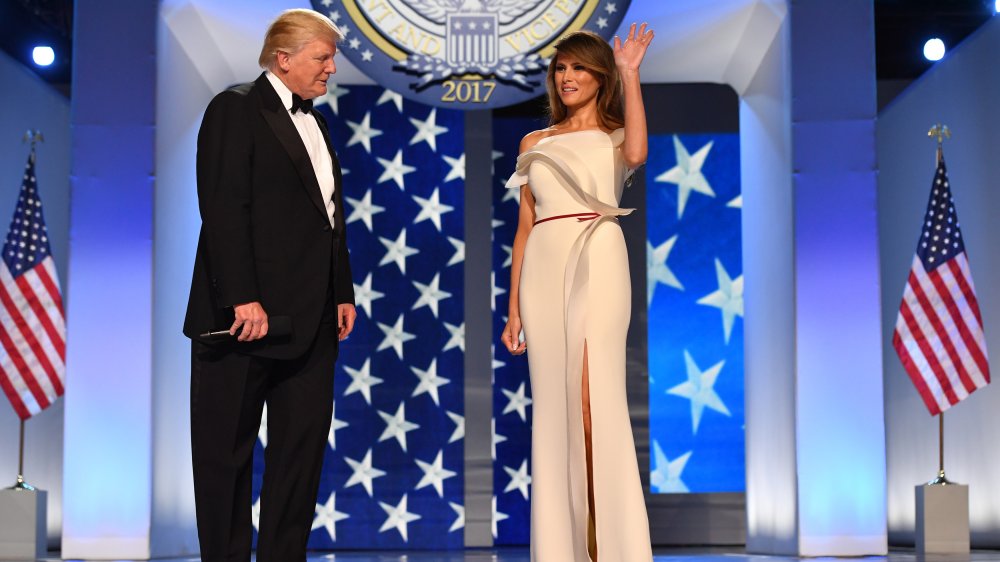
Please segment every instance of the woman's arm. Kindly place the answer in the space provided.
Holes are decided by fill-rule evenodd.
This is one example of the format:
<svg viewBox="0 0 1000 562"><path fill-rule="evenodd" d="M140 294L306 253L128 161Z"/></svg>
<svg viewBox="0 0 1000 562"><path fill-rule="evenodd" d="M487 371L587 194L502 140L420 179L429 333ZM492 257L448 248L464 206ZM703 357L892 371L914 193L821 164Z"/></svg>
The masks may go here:
<svg viewBox="0 0 1000 562"><path fill-rule="evenodd" d="M518 224L513 242L508 314L508 320L501 337L503 343L512 354L518 355L526 352L526 342L520 340L521 324L519 306L519 287L520 275L524 252L528 237L535 221L534 199L528 184L521 185ZM519 153L523 153L535 145L541 136L536 132L525 136L520 145Z"/></svg>
<svg viewBox="0 0 1000 562"><path fill-rule="evenodd" d="M616 63L622 81L624 96L625 136L622 148L623 159L628 168L635 169L645 163L648 152L647 126L640 84L639 68L654 33L651 29L647 31L647 24L643 23L636 34L636 24L633 23L624 44L616 35L614 42L614 51Z"/></svg>

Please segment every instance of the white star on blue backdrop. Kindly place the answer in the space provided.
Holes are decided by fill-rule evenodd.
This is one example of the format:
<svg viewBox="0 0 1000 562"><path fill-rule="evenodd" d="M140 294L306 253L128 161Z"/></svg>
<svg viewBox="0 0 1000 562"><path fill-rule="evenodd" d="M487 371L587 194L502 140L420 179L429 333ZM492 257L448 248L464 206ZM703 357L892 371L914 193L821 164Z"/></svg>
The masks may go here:
<svg viewBox="0 0 1000 562"><path fill-rule="evenodd" d="M718 285L718 290L698 300L699 304L715 307L720 309L722 313L724 336L725 342L729 342L733 324L736 316L742 317L744 313L743 294L743 275L738 276L735 280L730 277L719 260L715 261Z"/></svg>
<svg viewBox="0 0 1000 562"><path fill-rule="evenodd" d="M379 532L384 532L393 529L398 531L404 542L408 542L408 524L421 518L418 514L409 512L407 505L408 499L405 493L398 504L394 506L384 502L378 502L387 515L386 520L379 530Z"/></svg>
<svg viewBox="0 0 1000 562"><path fill-rule="evenodd" d="M528 460L524 459L517 470L504 466L504 470L510 478L509 484L505 487L504 492L519 491L524 499L528 500L528 488L531 482L531 478L528 472Z"/></svg>
<svg viewBox="0 0 1000 562"><path fill-rule="evenodd" d="M385 248L386 252L379 263L379 266L394 263L399 267L400 272L406 274L406 258L419 253L418 249L407 246L406 231L404 227L394 240L379 236L379 240Z"/></svg>
<svg viewBox="0 0 1000 562"><path fill-rule="evenodd" d="M382 134L381 130L375 129L370 126L371 112L367 112L364 117L358 124L351 121L347 121L348 126L352 129L353 133L348 142L346 147L350 147L356 144L361 144L370 155L371 151L371 145L372 139Z"/></svg>
<svg viewBox="0 0 1000 562"><path fill-rule="evenodd" d="M677 215L678 219L682 218L690 193L694 191L714 198L715 194L702 172L702 168L713 144L711 141L700 148L695 154L691 155L677 136L673 136L677 164L673 167L655 177L655 182L675 183L678 188L678 196Z"/></svg>
<svg viewBox="0 0 1000 562"><path fill-rule="evenodd" d="M418 429L419 425L411 422L405 419L405 403L401 403L394 415L386 412L378 411L378 413L386 424L386 428L379 438L379 442L395 438L404 452L407 450L406 434L411 431Z"/></svg>
<svg viewBox="0 0 1000 562"><path fill-rule="evenodd" d="M408 144L413 145L423 141L426 142L436 153L436 140L437 136L448 131L447 127L438 126L436 123L436 108L432 108L427 118L423 121L411 117L409 121L416 127L417 131Z"/></svg>
<svg viewBox="0 0 1000 562"><path fill-rule="evenodd" d="M508 403L504 408L502 413L507 414L512 412L516 412L523 422L527 420L526 407L532 403L531 398L527 397L525 393L525 383L522 382L515 393L505 389L501 389L503 393L508 399Z"/></svg>
<svg viewBox="0 0 1000 562"><path fill-rule="evenodd" d="M344 392L344 397L357 392L361 392L367 404L371 405L371 387L383 382L383 379L370 375L370 367L371 359L366 359L361 369L354 369L348 366L344 365L344 369L352 379L350 384Z"/></svg>
<svg viewBox="0 0 1000 562"><path fill-rule="evenodd" d="M452 206L442 204L439 199L439 190L435 189L430 198L422 198L416 195L412 197L422 208L413 222L418 223L424 220L431 220L439 232L441 229L441 220L442 214L455 210Z"/></svg>
<svg viewBox="0 0 1000 562"><path fill-rule="evenodd" d="M393 326L377 322L379 329L383 331L384 337L382 341L375 350L380 351L391 348L395 351L400 360L403 360L403 343L416 339L414 334L405 332L404 327L404 315L400 314Z"/></svg>
<svg viewBox="0 0 1000 562"><path fill-rule="evenodd" d="M666 263L673 247L677 240L677 234L655 247L647 240L647 306L652 303L656 288L660 283L683 291L683 286Z"/></svg>
<svg viewBox="0 0 1000 562"><path fill-rule="evenodd" d="M667 458L658 442L654 440L653 445L654 452L653 459L654 467L650 474L650 484L654 491L660 493L686 493L690 491L681 478L682 474L691 455L691 451L686 452L672 461Z"/></svg>
<svg viewBox="0 0 1000 562"><path fill-rule="evenodd" d="M384 293L374 290L372 286L372 277L373 273L369 272L364 281L361 285L354 284L355 296L355 302L357 307L364 310L369 319L372 317L372 303L377 300L385 296Z"/></svg>
<svg viewBox="0 0 1000 562"><path fill-rule="evenodd" d="M362 485L370 497L374 496L373 485L374 479L380 477L385 476L386 472L373 467L372 462L372 449L369 449L361 461L357 461L348 457L343 458L349 464L353 471L351 476L344 485L345 489L358 484Z"/></svg>
<svg viewBox="0 0 1000 562"><path fill-rule="evenodd" d="M376 183L381 183L390 180L394 181L401 190L405 189L404 176L417 170L416 168L408 165L403 162L403 149L399 149L391 160L379 157L377 159L379 163L383 167L383 171Z"/></svg>
<svg viewBox="0 0 1000 562"><path fill-rule="evenodd" d="M435 405L439 405L439 400L438 387L442 386L449 383L449 379L439 376L437 372L436 358L425 371L413 366L410 368L420 381L410 397L415 397L426 392L431 397Z"/></svg>
<svg viewBox="0 0 1000 562"><path fill-rule="evenodd" d="M713 388L725 362L721 361L704 371L699 369L689 352L685 350L684 354L688 380L669 389L667 393L689 399L691 408L692 431L696 434L698 430L703 412L706 407L716 411L726 416L732 415Z"/></svg>
<svg viewBox="0 0 1000 562"><path fill-rule="evenodd" d="M315 513L315 517L312 526L312 530L324 528L332 541L336 541L336 522L350 518L348 514L337 511L336 507L336 492L330 494L328 501L324 504L316 504Z"/></svg>
<svg viewBox="0 0 1000 562"><path fill-rule="evenodd" d="M314 107L318 107L325 104L329 106L335 115L339 113L339 104L338 99L350 93L349 89L341 87L336 84L331 84L327 93L314 99Z"/></svg>
<svg viewBox="0 0 1000 562"><path fill-rule="evenodd" d="M443 467L443 451L439 451L433 462L429 463L416 459L416 462L424 472L424 476L417 485L415 489L421 489L428 486L433 486L439 497L443 497L443 485L445 480L456 475L456 472L447 469Z"/></svg>
<svg viewBox="0 0 1000 562"><path fill-rule="evenodd" d="M345 221L349 224L358 220L363 221L369 231L372 232L372 220L374 215L385 211L385 208L372 203L372 190L368 190L361 199L354 199L350 197L346 197L347 202L354 208Z"/></svg>
<svg viewBox="0 0 1000 562"><path fill-rule="evenodd" d="M331 424L328 436L328 443L331 449L335 450L337 449L336 440L336 432L341 429L347 428L351 424L336 418L336 400L333 405Z"/></svg>

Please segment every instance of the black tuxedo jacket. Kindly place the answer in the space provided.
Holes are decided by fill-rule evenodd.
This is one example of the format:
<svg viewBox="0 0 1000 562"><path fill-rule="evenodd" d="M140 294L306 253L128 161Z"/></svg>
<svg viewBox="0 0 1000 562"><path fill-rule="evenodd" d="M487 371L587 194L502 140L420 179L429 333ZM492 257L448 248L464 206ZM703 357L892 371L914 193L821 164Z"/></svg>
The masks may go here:
<svg viewBox="0 0 1000 562"><path fill-rule="evenodd" d="M332 155L336 186L334 226L330 222L308 153L286 109L266 76L262 74L255 82L237 86L218 94L210 103L203 118L197 142L197 189L202 222L184 330L186 336L196 339L207 331L228 329L233 320L232 305L259 301L269 316L289 316L293 332L288 337L268 338L255 342L225 342L235 350L263 357L289 359L301 355L315 338L331 286L336 304L355 303L347 246L341 170L323 116L313 110Z"/></svg>

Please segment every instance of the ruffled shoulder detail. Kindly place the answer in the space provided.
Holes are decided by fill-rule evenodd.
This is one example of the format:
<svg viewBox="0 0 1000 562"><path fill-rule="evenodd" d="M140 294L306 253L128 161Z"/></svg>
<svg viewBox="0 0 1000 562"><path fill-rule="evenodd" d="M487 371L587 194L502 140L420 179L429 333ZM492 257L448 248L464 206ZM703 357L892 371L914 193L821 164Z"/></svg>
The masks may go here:
<svg viewBox="0 0 1000 562"><path fill-rule="evenodd" d="M518 188L528 183L527 169L524 169L519 165L515 171L506 182L505 188L509 189L514 188Z"/></svg>
<svg viewBox="0 0 1000 562"><path fill-rule="evenodd" d="M520 188L528 183L528 170L531 159L530 154L538 148L537 142L536 145L525 152L518 155L516 161L515 170L505 184L505 189Z"/></svg>

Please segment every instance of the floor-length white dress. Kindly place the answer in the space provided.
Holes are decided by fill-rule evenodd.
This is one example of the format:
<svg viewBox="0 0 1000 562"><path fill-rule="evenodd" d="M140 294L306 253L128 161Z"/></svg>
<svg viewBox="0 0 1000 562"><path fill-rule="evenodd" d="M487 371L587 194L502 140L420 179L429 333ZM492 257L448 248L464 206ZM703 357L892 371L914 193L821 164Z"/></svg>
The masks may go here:
<svg viewBox="0 0 1000 562"><path fill-rule="evenodd" d="M516 170L506 187L516 189L528 182L535 201L536 222L526 242L519 286L519 308L527 344L533 405L531 527L531 561L536 562L588 562L588 486L581 389L584 348L586 344L590 389L597 562L648 562L652 560L648 524L625 393L626 335L630 319L631 289L625 241L616 217L632 212L618 206L628 172L620 152L625 130L619 129L609 134L599 130L585 130L548 136L518 157Z"/></svg>

